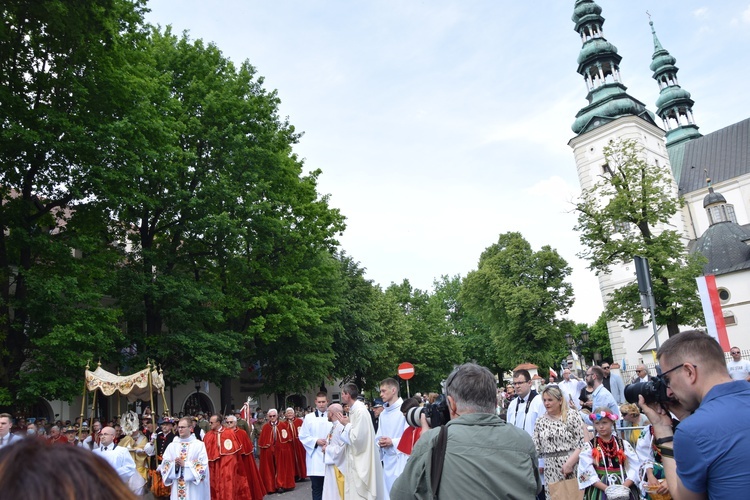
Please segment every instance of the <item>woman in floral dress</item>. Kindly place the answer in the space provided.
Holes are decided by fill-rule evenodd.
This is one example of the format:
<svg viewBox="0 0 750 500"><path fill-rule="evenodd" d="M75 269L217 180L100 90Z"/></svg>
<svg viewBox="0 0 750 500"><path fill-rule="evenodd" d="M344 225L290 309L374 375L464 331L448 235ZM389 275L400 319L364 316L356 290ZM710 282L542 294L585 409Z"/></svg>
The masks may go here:
<svg viewBox="0 0 750 500"><path fill-rule="evenodd" d="M540 458L544 460L545 495L550 499L549 485L567 479L575 479L579 457L582 450L587 449L588 445L583 438L583 422L577 411L571 409L565 404L564 397L558 386L549 386L544 389L541 396L547 412L538 419L535 425L533 439Z"/></svg>
<svg viewBox="0 0 750 500"><path fill-rule="evenodd" d="M610 412L607 407L598 407L588 416L594 424L596 434L589 449L580 454L578 476L579 488L585 489L584 496L585 500L604 500L608 497L604 493L608 485L621 484L631 490L630 498L634 500L638 499L639 494L635 486L638 480L639 459L631 445L617 436L614 429L618 417Z"/></svg>

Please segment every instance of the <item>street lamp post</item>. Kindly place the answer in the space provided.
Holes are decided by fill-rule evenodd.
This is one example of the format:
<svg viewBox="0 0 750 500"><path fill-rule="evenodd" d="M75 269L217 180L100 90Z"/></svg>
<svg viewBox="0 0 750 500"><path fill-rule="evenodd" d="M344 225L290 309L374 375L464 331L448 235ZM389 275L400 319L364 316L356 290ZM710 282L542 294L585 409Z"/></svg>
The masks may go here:
<svg viewBox="0 0 750 500"><path fill-rule="evenodd" d="M580 339L575 339L569 332L565 336L566 341L569 347L575 351L580 361L581 371L585 370L585 361L582 354L581 349L588 344L590 338L590 334L587 330L583 330L580 335Z"/></svg>

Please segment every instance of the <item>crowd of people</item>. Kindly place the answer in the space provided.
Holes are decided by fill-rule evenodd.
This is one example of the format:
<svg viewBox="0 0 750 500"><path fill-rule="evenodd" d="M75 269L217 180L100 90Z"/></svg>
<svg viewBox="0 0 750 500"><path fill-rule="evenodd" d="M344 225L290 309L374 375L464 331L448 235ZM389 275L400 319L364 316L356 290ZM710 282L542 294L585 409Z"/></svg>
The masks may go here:
<svg viewBox="0 0 750 500"><path fill-rule="evenodd" d="M59 490L54 498L135 498L149 491L157 498L188 499L260 499L267 495L292 490L298 482L310 479L313 500L475 498L608 500L650 498L654 500L739 497L750 488L750 477L741 465L750 440L746 425L750 412L750 363L744 364L746 371L724 364L723 352L716 341L701 332L685 332L667 340L657 354L664 369L653 379L644 365L639 365L631 382L651 384L635 403L624 401L624 381L605 364L587 368L583 382L564 369L562 381L552 380L535 390L528 370L514 371L511 383L498 390L494 374L473 362L458 366L446 377L444 398L434 393L402 399L396 379L388 378L379 383L380 397L367 404L355 384L343 384L340 403L331 404L325 391L316 395L314 408L246 412L241 415L199 415L177 419L130 412L111 422L29 422L0 413L0 490L17 498L47 498L43 490L59 480L54 473L35 478L17 471L17 464L41 457L58 457L64 464L85 464L99 476L73 483L67 477L58 481L68 489ZM732 347L733 359L740 352Z"/></svg>

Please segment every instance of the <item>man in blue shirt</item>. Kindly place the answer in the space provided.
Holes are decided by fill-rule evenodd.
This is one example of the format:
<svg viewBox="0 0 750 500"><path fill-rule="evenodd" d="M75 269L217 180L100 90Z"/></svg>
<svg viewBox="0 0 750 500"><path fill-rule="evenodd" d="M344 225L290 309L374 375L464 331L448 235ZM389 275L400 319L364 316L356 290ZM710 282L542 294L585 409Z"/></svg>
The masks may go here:
<svg viewBox="0 0 750 500"><path fill-rule="evenodd" d="M676 399L686 411L695 413L681 421L674 434L668 410L670 403L660 406L657 402L645 405L641 395L640 403L652 423L655 442L661 451L667 481L672 498L676 500L744 498L750 490L750 475L747 468L747 452L750 448L750 432L747 427L750 417L750 381L732 381L726 368L724 352L716 340L700 331L690 331L681 333L669 339L662 345L657 354L662 371L662 379L667 388L667 396Z"/></svg>
<svg viewBox="0 0 750 500"><path fill-rule="evenodd" d="M603 386L604 372L600 366L591 366L586 372L586 382L588 386L594 388L592 395L593 405L592 409L596 409L600 407L606 407L614 414L620 417L620 413L619 406L611 393Z"/></svg>

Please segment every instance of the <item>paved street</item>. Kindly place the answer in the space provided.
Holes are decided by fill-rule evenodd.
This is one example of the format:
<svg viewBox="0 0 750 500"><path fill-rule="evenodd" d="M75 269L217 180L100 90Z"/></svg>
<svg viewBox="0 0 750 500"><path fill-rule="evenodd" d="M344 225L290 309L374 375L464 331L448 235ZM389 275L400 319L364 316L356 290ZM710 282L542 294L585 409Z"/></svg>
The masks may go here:
<svg viewBox="0 0 750 500"><path fill-rule="evenodd" d="M269 499L288 500L311 500L311 483L309 479L300 483L296 483L296 486L294 490L280 494L271 494L263 498ZM149 493L143 497L146 500L154 500L153 494Z"/></svg>

